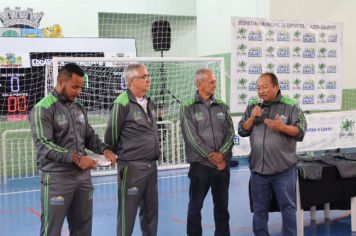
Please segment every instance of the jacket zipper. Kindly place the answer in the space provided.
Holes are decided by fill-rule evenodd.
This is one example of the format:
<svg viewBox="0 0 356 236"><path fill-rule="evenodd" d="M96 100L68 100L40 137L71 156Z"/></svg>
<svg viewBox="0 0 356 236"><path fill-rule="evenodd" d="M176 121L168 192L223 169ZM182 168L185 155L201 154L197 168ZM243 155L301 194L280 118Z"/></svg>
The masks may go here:
<svg viewBox="0 0 356 236"><path fill-rule="evenodd" d="M69 112L71 121L72 121L73 129L76 143L77 153L79 156L79 150L77 136L75 131L75 127L74 120L72 116L71 112L68 106L65 104L66 107Z"/></svg>
<svg viewBox="0 0 356 236"><path fill-rule="evenodd" d="M147 115L146 113L140 104L135 101L133 102L136 104L137 104L143 113L145 117L147 122L151 125L152 124L149 120L148 117L150 116L149 113L150 115L149 103L149 99L147 99ZM151 119L153 118L151 117L150 117Z"/></svg>
<svg viewBox="0 0 356 236"><path fill-rule="evenodd" d="M140 110L142 111L144 115L146 120L150 126L151 130L154 130L153 125L153 119L149 103L150 103L150 98L147 98L147 115L146 113L140 104L135 101L132 101L137 105L138 105ZM153 131L153 135L154 137L155 143L157 143L157 139L155 134L154 133ZM157 150L156 149L158 148L155 148L155 152L154 156L158 155L157 154ZM151 121L149 121L148 117L149 119L150 117Z"/></svg>
<svg viewBox="0 0 356 236"><path fill-rule="evenodd" d="M154 131L155 131L154 128L154 120L152 119L155 119L152 115L150 104L150 98L147 98L147 116L149 116L151 120L149 123L151 125L151 129ZM154 136L155 143L158 143L157 136L156 138L155 132L153 132L153 136ZM156 146L155 151L154 157L156 158L157 152L157 148ZM148 118L147 119L148 121Z"/></svg>
<svg viewBox="0 0 356 236"><path fill-rule="evenodd" d="M263 137L263 145L262 149L263 155L262 166L262 170L261 172L263 173L265 161L264 159L265 149L265 139L267 127L266 124L264 124L265 128L264 134ZM267 113L267 118L269 118L270 108L269 106L268 115Z"/></svg>
<svg viewBox="0 0 356 236"><path fill-rule="evenodd" d="M205 104L203 105L206 105L208 108L209 114L211 126L212 128L213 138L214 144L214 148L215 152L217 151L216 148L217 150L216 145L215 136L214 129L213 125L212 120L210 109L211 105L209 106Z"/></svg>

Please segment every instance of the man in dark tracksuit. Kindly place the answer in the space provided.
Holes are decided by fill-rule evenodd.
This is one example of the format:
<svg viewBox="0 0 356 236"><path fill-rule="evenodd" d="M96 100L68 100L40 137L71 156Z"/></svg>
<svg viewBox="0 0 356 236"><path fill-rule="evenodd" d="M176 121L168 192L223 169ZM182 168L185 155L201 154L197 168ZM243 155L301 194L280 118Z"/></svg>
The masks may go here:
<svg viewBox="0 0 356 236"><path fill-rule="evenodd" d="M147 70L145 66L141 64L130 64L125 69L124 74L128 89L115 100L112 106L109 120L105 136L105 140L116 152L118 156L118 182L119 188L118 195L119 203L118 212L117 235L122 236L130 236L133 231L138 206L140 209L140 219L142 235L147 236L157 236L158 212L157 171L156 161L160 153L159 146L158 132L153 102L146 95L150 85L150 78Z"/></svg>
<svg viewBox="0 0 356 236"><path fill-rule="evenodd" d="M39 235L60 236L64 219L66 216L68 221L70 236L87 236L91 235L92 218L92 203L93 187L90 173L90 169L95 168L96 163L86 155L85 148L87 148L98 154L104 154L106 158L110 160L114 163L116 158L115 154L106 148L89 124L86 111L82 105L75 101L83 86L84 80L83 78L84 74L83 70L75 64L66 64L59 72L56 88L48 95L35 105L30 114L30 121L33 139L37 149L38 154L38 164L41 171L41 206L42 210L41 219L41 231Z"/></svg>
<svg viewBox="0 0 356 236"><path fill-rule="evenodd" d="M232 120L227 105L220 100L214 98L216 86L216 80L212 71L208 69L199 69L195 75L195 83L197 90L194 98L186 101L181 108L180 119L186 152L187 160L190 164L190 169L188 175L190 179L188 215L187 220L187 234L190 236L202 236L201 215L201 211L205 197L210 187L213 199L214 206L215 236L230 236L229 222L228 199L228 193L230 177L229 162L231 158L234 132Z"/></svg>
<svg viewBox="0 0 356 236"><path fill-rule="evenodd" d="M281 95L277 77L272 73L266 73L261 75L257 81L258 96L264 101L262 102L252 101L248 106L244 115L239 123L238 133L243 137L250 136L251 152L249 156L249 160L251 173L251 194L254 212L253 219L253 230L256 236L264 236L269 235L267 224L268 220L268 213L272 189L276 196L282 215L282 232L283 236L296 235L296 197L295 193L296 183L296 165L297 161L296 148L296 142L303 140L306 128L306 122L302 111L295 100Z"/></svg>

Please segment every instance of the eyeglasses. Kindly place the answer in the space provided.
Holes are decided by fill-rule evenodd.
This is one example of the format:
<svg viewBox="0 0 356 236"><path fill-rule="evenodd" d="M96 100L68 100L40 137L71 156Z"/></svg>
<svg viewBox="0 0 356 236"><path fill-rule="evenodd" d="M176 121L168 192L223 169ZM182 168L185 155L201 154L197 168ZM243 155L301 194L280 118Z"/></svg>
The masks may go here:
<svg viewBox="0 0 356 236"><path fill-rule="evenodd" d="M150 79L150 75L148 74L146 74L142 76L135 76L131 78L136 78L146 80Z"/></svg>

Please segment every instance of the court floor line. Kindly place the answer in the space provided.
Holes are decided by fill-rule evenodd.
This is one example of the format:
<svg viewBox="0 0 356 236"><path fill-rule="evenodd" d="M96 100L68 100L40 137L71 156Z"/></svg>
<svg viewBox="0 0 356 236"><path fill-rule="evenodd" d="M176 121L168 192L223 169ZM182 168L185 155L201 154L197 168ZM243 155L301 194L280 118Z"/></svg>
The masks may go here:
<svg viewBox="0 0 356 236"><path fill-rule="evenodd" d="M20 194L31 193L38 192L41 190L39 189L36 189L32 190L19 191L4 193L0 193L0 197L2 196L13 195ZM157 178L159 179L169 179L174 178L187 177L187 174L182 174L184 175L179 175L165 176L161 176ZM94 186L107 185L113 184L117 184L117 181L113 181L109 182L106 182L93 184ZM241 169L234 170L230 170L231 172L248 171L250 170L247 168L239 168Z"/></svg>
<svg viewBox="0 0 356 236"><path fill-rule="evenodd" d="M41 217L41 213L37 211L33 208L27 208L26 210L31 213L40 218Z"/></svg>

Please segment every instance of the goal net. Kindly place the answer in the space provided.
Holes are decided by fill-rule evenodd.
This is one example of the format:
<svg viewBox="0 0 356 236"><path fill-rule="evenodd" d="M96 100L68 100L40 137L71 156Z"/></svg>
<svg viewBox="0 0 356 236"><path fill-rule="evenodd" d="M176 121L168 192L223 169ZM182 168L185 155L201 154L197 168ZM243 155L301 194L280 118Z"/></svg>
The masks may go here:
<svg viewBox="0 0 356 236"><path fill-rule="evenodd" d="M81 66L86 71L84 87L78 99L88 110L89 121L99 135L103 137L105 131L111 105L118 95L127 89L123 75L124 67L132 62L145 64L151 76L151 87L148 95L152 97L157 107L157 114L161 152L158 163L160 168L175 168L186 166L186 161L184 153L184 146L181 136L179 120L179 111L181 103L194 95L195 91L193 80L195 71L202 68L209 68L215 73L217 80L217 87L216 96L225 100L224 62L223 58L156 58L152 57L130 58L80 57L54 57L52 62L47 64L44 70L38 76L45 79L39 84L30 84L30 81L38 81L33 77L27 84L31 85L31 91L37 91L31 99L31 108L27 101L28 110L19 115L26 117L18 121L8 120L9 115L3 116L0 124L1 132L1 140L0 144L2 156L1 161L1 175L6 179L29 177L38 175L36 155L27 118L30 109L54 88L59 69L64 65L70 62L74 62ZM117 172L111 166L94 170L94 175L108 174ZM17 89L16 81L13 81L11 89ZM23 86L21 91L26 91ZM18 104L14 107L21 108Z"/></svg>
<svg viewBox="0 0 356 236"><path fill-rule="evenodd" d="M198 69L205 68L209 68L215 73L218 83L216 97L225 99L225 92L224 73L224 60L221 58L151 58L153 57L141 58L76 58L64 58L53 58L53 66L46 67L46 93L50 92L53 88L56 82L58 71L62 66L70 62L74 62L81 66L85 71L85 80L84 87L78 99L86 108L88 111L90 123L97 127L96 131L103 136L108 119L110 106L119 94L127 89L123 75L124 67L130 63L143 63L147 68L151 77L151 87L148 94L153 100L157 108L157 114L160 142L162 154L158 161L161 168L176 168L186 163L179 124L179 111L181 103L194 95L196 89L193 82L194 74Z"/></svg>

